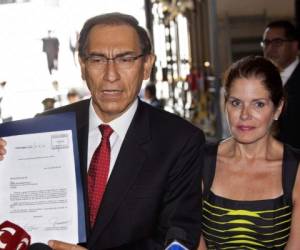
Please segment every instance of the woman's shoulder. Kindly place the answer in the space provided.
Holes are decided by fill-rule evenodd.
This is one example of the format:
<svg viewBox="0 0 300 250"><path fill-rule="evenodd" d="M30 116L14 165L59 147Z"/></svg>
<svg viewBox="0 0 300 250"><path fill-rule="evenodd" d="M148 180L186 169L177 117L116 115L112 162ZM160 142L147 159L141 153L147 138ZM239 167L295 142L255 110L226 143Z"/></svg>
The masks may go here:
<svg viewBox="0 0 300 250"><path fill-rule="evenodd" d="M300 170L299 172L300 166L299 168L300 162L300 149L296 148L293 147L287 144L285 145L286 151L290 152L289 153L289 158L287 159L288 163L287 163L289 168L286 171L289 176L289 181L293 184L290 184L293 191L292 194L292 198L294 206L297 205L297 207L300 207ZM294 162L294 164L293 164L289 162Z"/></svg>
<svg viewBox="0 0 300 250"><path fill-rule="evenodd" d="M219 143L220 142L212 141L208 141L210 142L206 142L203 146L203 149L205 153L211 153L215 151L216 150L217 150Z"/></svg>
<svg viewBox="0 0 300 250"><path fill-rule="evenodd" d="M284 149L285 147L286 152L290 157L294 157L297 161L300 161L300 149L298 148L296 148L288 144L284 144Z"/></svg>
<svg viewBox="0 0 300 250"><path fill-rule="evenodd" d="M203 147L202 150L202 156L204 160L204 165L209 169L214 169L215 167L216 162L218 158L224 156L226 157L227 155L226 151L227 152L230 148L231 143L232 143L230 139L225 139L227 140L223 140L211 142L206 142Z"/></svg>
<svg viewBox="0 0 300 250"><path fill-rule="evenodd" d="M230 137L226 139L219 142L217 150L217 154L219 157L226 156L224 157L231 155L232 153L233 146L234 142L234 139Z"/></svg>
<svg viewBox="0 0 300 250"><path fill-rule="evenodd" d="M283 179L284 177L283 183L285 191L288 195L293 197L293 201L298 200L300 200L300 190L299 192L300 184L299 164L300 162L300 150L291 146L287 144L284 144L283 173Z"/></svg>

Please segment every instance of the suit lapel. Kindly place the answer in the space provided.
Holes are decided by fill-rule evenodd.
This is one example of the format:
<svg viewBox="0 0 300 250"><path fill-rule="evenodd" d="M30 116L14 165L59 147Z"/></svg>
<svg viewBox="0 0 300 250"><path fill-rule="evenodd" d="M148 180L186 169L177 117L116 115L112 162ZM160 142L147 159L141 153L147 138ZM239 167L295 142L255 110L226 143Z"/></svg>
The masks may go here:
<svg viewBox="0 0 300 250"><path fill-rule="evenodd" d="M129 128L125 137L112 173L108 182L95 225L89 241L89 245L93 245L100 236L104 229L111 220L113 216L117 211L121 203L125 197L131 186L134 182L146 158L144 147L146 143L150 139L149 122L148 114L144 107L144 104L139 101L138 109Z"/></svg>
<svg viewBox="0 0 300 250"><path fill-rule="evenodd" d="M90 99L82 102L82 103L76 111L77 123L76 121L77 128L78 150L79 150L81 177L82 185L83 185L85 213L86 229L87 234L89 234L89 225L87 192L87 156L88 140L89 118L89 107Z"/></svg>
<svg viewBox="0 0 300 250"><path fill-rule="evenodd" d="M299 82L295 80L300 78L300 61L294 70L286 83L284 87L287 92L291 91L289 90L292 89L297 88L297 90L299 86Z"/></svg>

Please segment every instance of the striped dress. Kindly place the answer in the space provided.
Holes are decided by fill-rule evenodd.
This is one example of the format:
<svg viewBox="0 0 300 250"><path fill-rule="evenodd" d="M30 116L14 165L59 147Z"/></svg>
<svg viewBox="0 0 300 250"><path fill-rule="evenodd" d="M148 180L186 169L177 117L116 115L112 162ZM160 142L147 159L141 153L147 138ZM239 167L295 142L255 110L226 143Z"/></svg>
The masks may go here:
<svg viewBox="0 0 300 250"><path fill-rule="evenodd" d="M284 145L283 173L282 177L283 189L283 195L277 198L264 200L252 201L237 201L221 197L213 193L210 189L214 177L216 162L216 157L218 145L216 144L206 146L205 151L205 162L203 170L203 180L204 184L202 222L202 234L206 242L208 250L220 249L224 250L231 249L247 250L268 249L283 249L288 240L291 225L292 207L292 192L298 167L299 155L289 145Z"/></svg>

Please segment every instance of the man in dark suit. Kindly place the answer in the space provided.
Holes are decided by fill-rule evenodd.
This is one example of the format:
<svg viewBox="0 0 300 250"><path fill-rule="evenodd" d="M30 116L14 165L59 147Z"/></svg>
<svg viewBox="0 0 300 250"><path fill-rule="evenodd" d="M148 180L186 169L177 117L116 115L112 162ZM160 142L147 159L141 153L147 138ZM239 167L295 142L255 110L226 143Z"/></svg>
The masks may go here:
<svg viewBox="0 0 300 250"><path fill-rule="evenodd" d="M58 68L58 60L59 44L59 40L55 37L52 36L52 31L50 30L48 30L48 37L42 39L43 45L43 52L45 52L47 57L47 62L49 73L52 74L52 72L55 68L56 71Z"/></svg>
<svg viewBox="0 0 300 250"><path fill-rule="evenodd" d="M148 83L145 88L144 91L144 100L152 106L158 108L163 108L163 106L161 102L157 99L156 94L156 88L155 84L151 83Z"/></svg>
<svg viewBox="0 0 300 250"><path fill-rule="evenodd" d="M283 112L278 121L279 131L278 139L295 147L300 148L300 116L298 115L300 106L300 67L298 55L299 43L299 37L296 28L289 21L283 20L271 22L265 29L263 36L262 46L265 57L273 61L279 68L281 72L281 76L287 96L287 101Z"/></svg>
<svg viewBox="0 0 300 250"><path fill-rule="evenodd" d="M79 43L79 53L82 76L86 81L91 93L91 100L85 100L47 112L46 114L72 111L76 113L82 179L85 195L86 218L90 218L91 212L88 192L89 182L88 178L94 151L101 139L101 134L98 127L102 123L110 126L113 132L109 139L111 149L109 174L104 194L99 207L95 221L87 219L88 242L86 247L91 250L111 249L120 250L147 250L164 249L168 232L173 232L173 236L169 235L170 240L179 237L189 249L196 249L200 235L201 199L201 181L198 175L201 165L199 161L199 150L204 142L204 136L200 130L178 116L154 108L138 99L138 94L142 85L142 81L148 79L155 59L149 38L145 30L139 26L137 20L130 16L117 13L111 13L89 19L85 24L80 34ZM56 250L69 250L82 249L81 247L57 241L51 241L50 246ZM0 157L4 146L0 147Z"/></svg>

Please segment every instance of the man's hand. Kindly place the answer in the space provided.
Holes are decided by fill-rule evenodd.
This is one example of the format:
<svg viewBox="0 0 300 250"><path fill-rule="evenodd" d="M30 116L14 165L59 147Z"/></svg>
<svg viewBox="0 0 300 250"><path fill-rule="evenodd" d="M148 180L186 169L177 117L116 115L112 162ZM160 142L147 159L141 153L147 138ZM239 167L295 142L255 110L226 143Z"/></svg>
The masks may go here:
<svg viewBox="0 0 300 250"><path fill-rule="evenodd" d="M6 155L6 148L5 150L6 142L4 139L0 138L0 160L3 160L4 158L5 153Z"/></svg>
<svg viewBox="0 0 300 250"><path fill-rule="evenodd" d="M53 240L50 240L48 243L49 246L54 250L87 250L86 248L76 245L67 243L65 242Z"/></svg>

